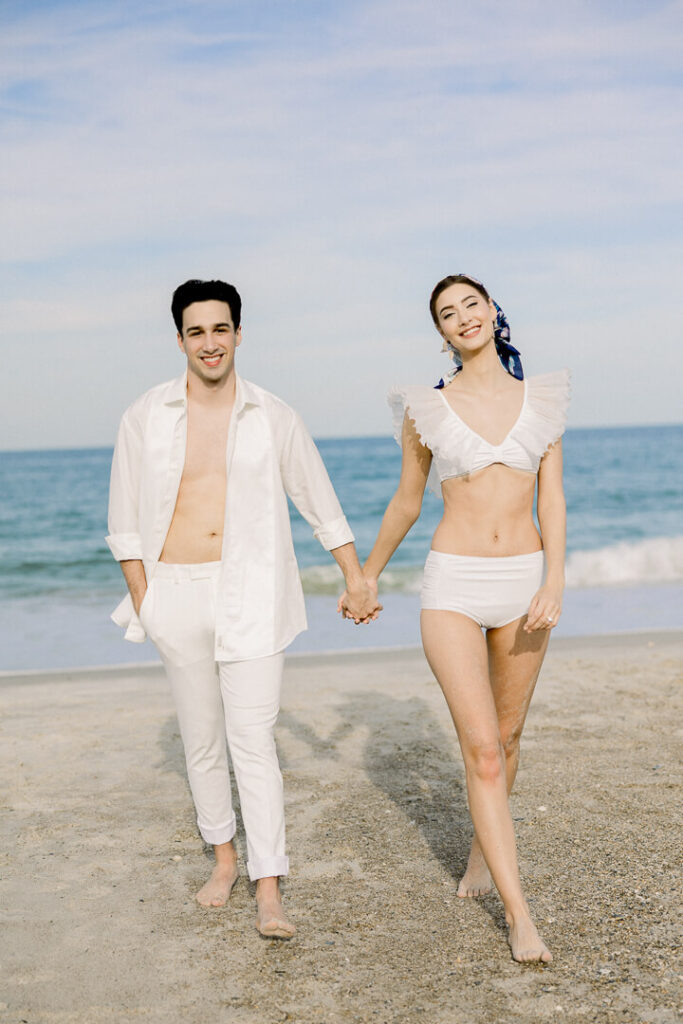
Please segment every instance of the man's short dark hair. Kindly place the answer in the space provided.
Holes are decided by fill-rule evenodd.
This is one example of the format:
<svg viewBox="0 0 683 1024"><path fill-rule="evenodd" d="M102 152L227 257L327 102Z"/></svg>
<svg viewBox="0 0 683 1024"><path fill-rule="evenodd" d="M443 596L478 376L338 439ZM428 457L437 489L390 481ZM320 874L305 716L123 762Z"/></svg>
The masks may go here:
<svg viewBox="0 0 683 1024"><path fill-rule="evenodd" d="M191 279L182 284L174 291L171 306L172 315L179 334L182 334L182 318L184 309L196 302L209 301L213 300L227 303L230 309L233 325L236 330L240 326L241 318L241 297L234 286L221 280L213 280L207 281L196 279Z"/></svg>

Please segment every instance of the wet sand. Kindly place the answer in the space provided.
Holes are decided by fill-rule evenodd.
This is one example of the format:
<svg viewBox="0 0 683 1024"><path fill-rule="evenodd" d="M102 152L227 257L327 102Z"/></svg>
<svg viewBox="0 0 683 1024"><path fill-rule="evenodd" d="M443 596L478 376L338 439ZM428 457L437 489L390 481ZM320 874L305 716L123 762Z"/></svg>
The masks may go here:
<svg viewBox="0 0 683 1024"><path fill-rule="evenodd" d="M0 892L3 940L0 1022L39 1024L94 1024L129 1021L246 1024L332 1024L421 1021L425 1024L528 1024L547 1021L673 1024L680 1019L680 762L683 632L553 641L523 736L521 768L512 800L523 880L533 913L556 958L550 967L516 965L509 956L501 904L496 895L462 902L454 895L471 840L462 764L445 703L419 650L290 657L277 739L286 789L291 872L284 895L299 932L289 944L261 938L255 933L253 892L243 876L226 909L204 910L193 900L212 863L196 831L178 732L162 671L155 666L0 676L3 847Z"/></svg>

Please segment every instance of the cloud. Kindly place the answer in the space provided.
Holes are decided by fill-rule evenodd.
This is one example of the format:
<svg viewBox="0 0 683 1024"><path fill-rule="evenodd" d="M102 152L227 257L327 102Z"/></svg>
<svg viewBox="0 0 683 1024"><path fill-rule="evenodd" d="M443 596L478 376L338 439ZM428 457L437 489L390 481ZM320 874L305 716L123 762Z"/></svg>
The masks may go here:
<svg viewBox="0 0 683 1024"><path fill-rule="evenodd" d="M461 4L388 2L329 4L145 3L136 6L98 3L23 5L9 21L3 38L0 189L10 198L0 221L7 293L0 310L6 337L60 352L62 382L78 415L80 377L62 370L94 338L109 369L110 405L97 414L99 436L106 439L130 382L130 366L142 359L141 379L173 373L175 356L166 355L168 293L179 280L198 273L233 277L244 291L254 346L240 354L252 373L275 391L282 380L320 433L331 409L313 382L322 365L339 357L335 423L348 415L341 392L357 361L364 366L350 420L360 433L385 422L371 404L399 374L434 375L424 301L434 281L453 268L471 269L505 297L533 345L558 308L582 336L595 330L604 309L620 309L619 329L604 323L600 342L640 344L639 323L647 303L632 286L645 264L654 288L666 286L669 318L681 320L676 275L682 186L678 157L683 111L678 74L683 32L681 3L574 3L567 8L538 2ZM673 398L611 410L609 416L679 416ZM579 403L581 422L599 421L606 409L588 393ZM74 430L82 431L94 411L86 404ZM620 392L629 397L633 382L624 368ZM21 382L30 378L20 359L13 368ZM32 443L40 443L41 424L30 423ZM139 333L154 341L141 355ZM664 349L674 358L674 339Z"/></svg>

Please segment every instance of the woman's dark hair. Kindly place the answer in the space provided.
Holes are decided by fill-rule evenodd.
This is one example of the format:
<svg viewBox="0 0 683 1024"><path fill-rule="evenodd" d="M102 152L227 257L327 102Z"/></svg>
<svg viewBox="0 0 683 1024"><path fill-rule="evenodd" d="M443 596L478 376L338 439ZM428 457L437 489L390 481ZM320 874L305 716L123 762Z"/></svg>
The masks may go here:
<svg viewBox="0 0 683 1024"><path fill-rule="evenodd" d="M197 279L191 279L180 285L173 293L171 308L173 319L179 334L182 334L182 317L184 309L196 302L213 300L227 303L230 309L233 325L236 330L240 326L241 318L241 297L234 286L220 280L205 281Z"/></svg>
<svg viewBox="0 0 683 1024"><path fill-rule="evenodd" d="M442 292L452 285L457 284L465 284L469 285L485 298L486 302L490 301L490 297L486 289L481 283L466 275L460 274L455 275L450 275L441 280L434 288L430 298L429 306L434 325L439 326L436 306L438 299Z"/></svg>

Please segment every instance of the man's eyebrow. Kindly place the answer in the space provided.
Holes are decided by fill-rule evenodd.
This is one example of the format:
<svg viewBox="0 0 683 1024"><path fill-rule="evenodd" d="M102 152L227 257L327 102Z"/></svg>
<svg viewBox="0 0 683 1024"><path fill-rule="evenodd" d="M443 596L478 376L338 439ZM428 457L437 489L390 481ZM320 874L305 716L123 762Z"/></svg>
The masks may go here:
<svg viewBox="0 0 683 1024"><path fill-rule="evenodd" d="M223 327L231 328L232 324L228 322L220 322L213 324L211 329L215 330L216 328ZM203 331L204 327L201 325L191 325L186 328L186 332L195 331Z"/></svg>

